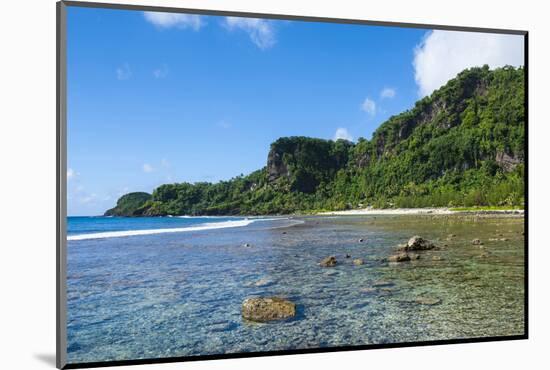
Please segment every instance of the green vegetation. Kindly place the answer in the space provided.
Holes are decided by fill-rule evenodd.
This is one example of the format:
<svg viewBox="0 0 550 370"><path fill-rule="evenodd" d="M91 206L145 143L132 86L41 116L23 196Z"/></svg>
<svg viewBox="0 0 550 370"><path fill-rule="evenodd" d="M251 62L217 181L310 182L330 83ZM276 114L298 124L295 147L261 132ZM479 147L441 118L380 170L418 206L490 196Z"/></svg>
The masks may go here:
<svg viewBox="0 0 550 370"><path fill-rule="evenodd" d="M117 202L116 207L110 209L105 212L105 216L141 216L146 208L143 208L144 204L151 199L151 194L143 192L134 192L123 195Z"/></svg>
<svg viewBox="0 0 550 370"><path fill-rule="evenodd" d="M266 167L253 173L217 183L185 183L161 185L136 208L138 202L124 202L108 212L129 215L212 215L309 213L322 210L341 210L371 205L377 208L400 207L432 207L436 206L459 207L524 207L524 70L506 66L492 71L486 66L464 71L430 96L422 99L410 110L392 117L377 129L371 140L360 138L356 144L343 140L334 141L302 137L280 138L271 145Z"/></svg>

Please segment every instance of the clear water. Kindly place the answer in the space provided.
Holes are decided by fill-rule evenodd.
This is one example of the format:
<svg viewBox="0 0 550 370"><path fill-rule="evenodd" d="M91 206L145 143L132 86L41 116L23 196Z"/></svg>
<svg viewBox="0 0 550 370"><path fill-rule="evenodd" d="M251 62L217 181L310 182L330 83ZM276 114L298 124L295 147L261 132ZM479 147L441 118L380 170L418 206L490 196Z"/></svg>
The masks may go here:
<svg viewBox="0 0 550 370"><path fill-rule="evenodd" d="M507 217L440 216L339 216L272 220L239 227L201 231L73 241L68 241L68 359L69 363L325 347L524 334L524 257L523 218ZM292 320L262 324L246 322L240 316L241 303L247 296L284 296L298 304L298 315ZM423 252L420 260L402 264L389 264L379 261L394 252L397 245L417 234L437 242L441 250ZM339 262L335 268L322 268L317 263L328 255L335 255ZM417 303L419 297L440 299L441 304L429 305ZM129 222L155 223L162 219L125 219ZM483 249L471 244L474 237L484 241ZM364 258L365 265L353 266L353 258ZM255 284L260 280L267 284L262 287ZM508 241L488 241L505 237ZM448 234L457 235L447 242ZM386 286L376 287L382 280Z"/></svg>

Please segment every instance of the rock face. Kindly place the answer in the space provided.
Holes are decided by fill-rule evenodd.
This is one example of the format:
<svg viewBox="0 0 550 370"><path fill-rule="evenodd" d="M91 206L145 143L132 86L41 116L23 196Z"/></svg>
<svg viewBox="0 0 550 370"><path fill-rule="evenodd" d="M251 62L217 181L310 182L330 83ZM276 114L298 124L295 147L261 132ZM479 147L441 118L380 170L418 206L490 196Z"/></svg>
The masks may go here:
<svg viewBox="0 0 550 370"><path fill-rule="evenodd" d="M290 301L277 297L255 297L246 299L242 302L242 317L248 320L259 322L263 322L286 319L296 316L296 305Z"/></svg>
<svg viewBox="0 0 550 370"><path fill-rule="evenodd" d="M517 166L523 162L521 158L515 157L514 155L510 155L504 152L500 151L496 153L495 161L504 171L509 172L514 170Z"/></svg>
<svg viewBox="0 0 550 370"><path fill-rule="evenodd" d="M272 148L268 155L267 165L268 179L270 182L274 181L280 177L285 176L289 176L288 168L283 161L282 157L282 153L278 151L274 148Z"/></svg>
<svg viewBox="0 0 550 370"><path fill-rule="evenodd" d="M334 256L330 256L325 258L320 262L320 266L325 267L332 267L336 265L337 263L336 257Z"/></svg>
<svg viewBox="0 0 550 370"><path fill-rule="evenodd" d="M406 245L400 248L400 250L407 251L417 251L434 249L436 247L434 243L419 236L414 236L409 239L409 240Z"/></svg>
<svg viewBox="0 0 550 370"><path fill-rule="evenodd" d="M411 257L406 253L398 253L400 254L393 255L389 257L388 256L388 261L391 262L406 262L411 260Z"/></svg>
<svg viewBox="0 0 550 370"><path fill-rule="evenodd" d="M345 140L339 140L335 141L296 136L280 138L271 144L267 160L267 178L269 183L273 183L282 178L286 178L291 191L306 193L314 193L320 183L328 183L332 181L337 171L347 165L349 158L349 153L354 144Z"/></svg>

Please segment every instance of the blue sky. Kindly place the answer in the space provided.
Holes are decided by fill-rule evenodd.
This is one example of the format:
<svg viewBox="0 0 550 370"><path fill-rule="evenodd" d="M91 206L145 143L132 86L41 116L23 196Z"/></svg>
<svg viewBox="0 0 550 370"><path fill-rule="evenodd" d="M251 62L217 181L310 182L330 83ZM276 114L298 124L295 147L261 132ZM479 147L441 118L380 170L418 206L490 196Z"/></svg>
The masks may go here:
<svg viewBox="0 0 550 370"><path fill-rule="evenodd" d="M270 143L282 136L300 135L331 139L339 137L355 140L360 137L370 138L374 130L389 117L413 106L415 101L428 94L466 67L488 63L492 66L523 63L523 51L521 37L398 28L287 21L278 21L69 7L68 15L68 215L96 215L113 206L120 195L132 191L151 191L159 184L177 182L216 181L247 173L265 166Z"/></svg>

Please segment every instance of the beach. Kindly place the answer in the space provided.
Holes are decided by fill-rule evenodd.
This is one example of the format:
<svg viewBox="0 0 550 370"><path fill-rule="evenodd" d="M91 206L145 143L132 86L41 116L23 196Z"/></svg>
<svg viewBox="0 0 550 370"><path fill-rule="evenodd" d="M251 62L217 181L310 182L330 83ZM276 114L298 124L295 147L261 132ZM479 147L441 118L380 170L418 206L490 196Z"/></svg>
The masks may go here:
<svg viewBox="0 0 550 370"><path fill-rule="evenodd" d="M443 207L425 208L398 208L378 209L370 207L369 208L355 209L338 211L320 212L319 215L346 215L350 216L367 215L440 215L463 214L524 214L524 209L482 210L454 210L450 208Z"/></svg>

